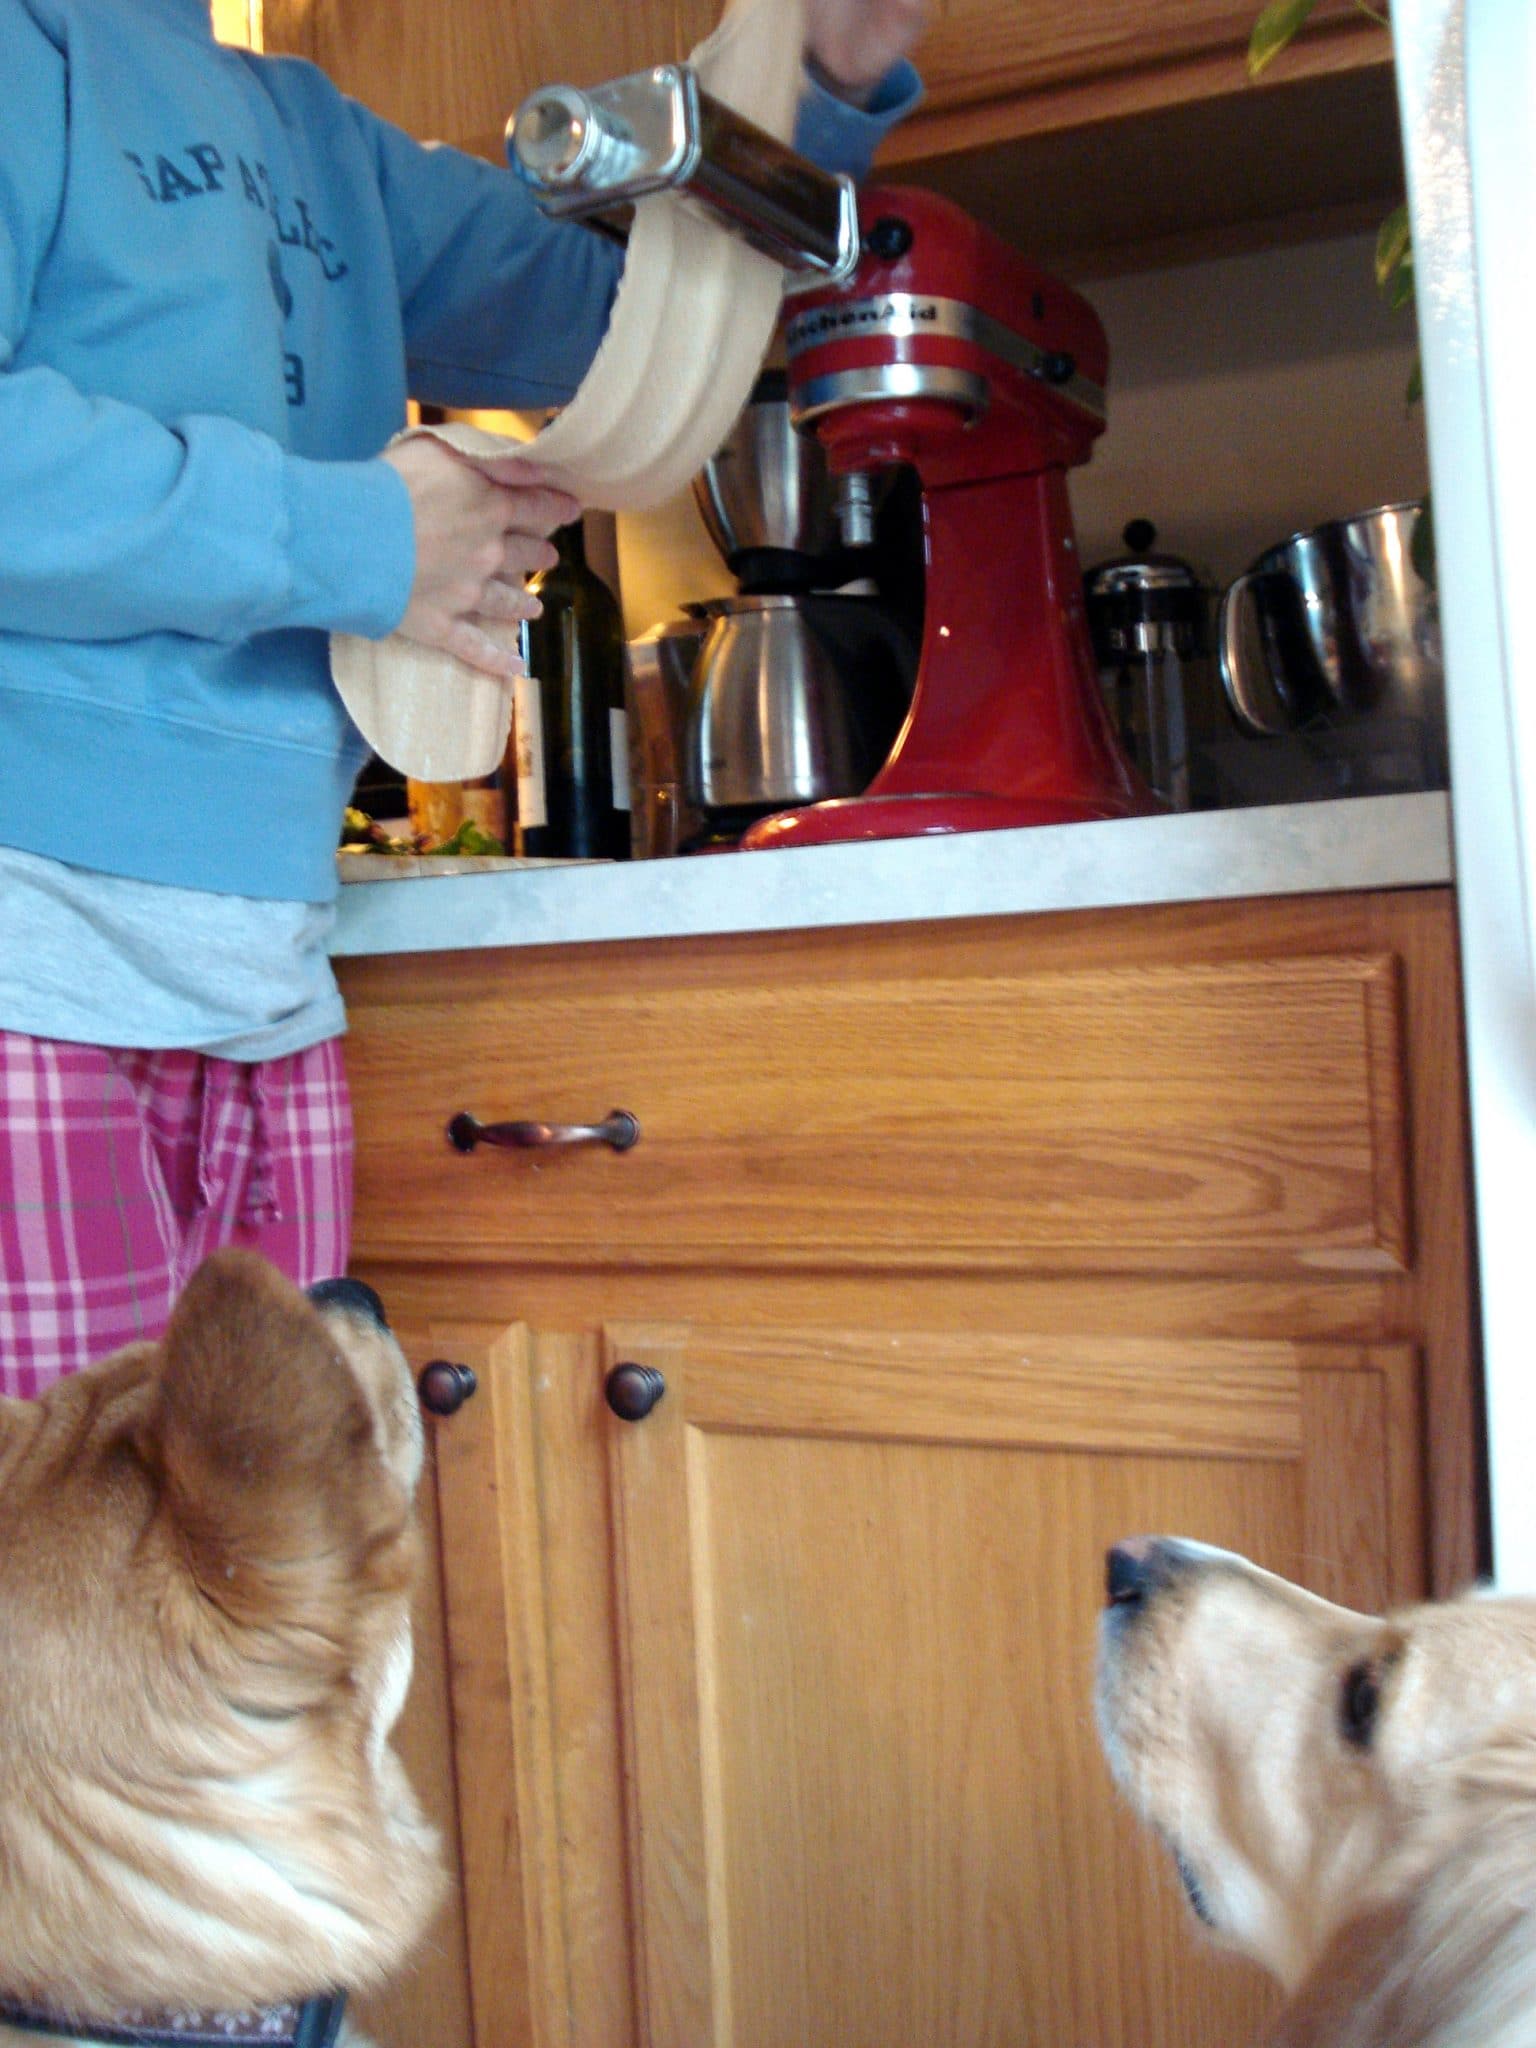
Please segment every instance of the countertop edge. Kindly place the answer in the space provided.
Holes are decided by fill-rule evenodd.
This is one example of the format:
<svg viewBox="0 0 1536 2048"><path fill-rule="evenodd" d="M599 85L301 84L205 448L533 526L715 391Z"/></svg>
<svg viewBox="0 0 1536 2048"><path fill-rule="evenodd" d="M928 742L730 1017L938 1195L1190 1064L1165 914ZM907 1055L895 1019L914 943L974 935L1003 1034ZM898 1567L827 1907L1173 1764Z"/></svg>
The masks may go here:
<svg viewBox="0 0 1536 2048"><path fill-rule="evenodd" d="M355 884L342 887L330 952L336 957L595 943L942 920L1447 884L1453 877L1449 798L1436 792L770 852Z"/></svg>

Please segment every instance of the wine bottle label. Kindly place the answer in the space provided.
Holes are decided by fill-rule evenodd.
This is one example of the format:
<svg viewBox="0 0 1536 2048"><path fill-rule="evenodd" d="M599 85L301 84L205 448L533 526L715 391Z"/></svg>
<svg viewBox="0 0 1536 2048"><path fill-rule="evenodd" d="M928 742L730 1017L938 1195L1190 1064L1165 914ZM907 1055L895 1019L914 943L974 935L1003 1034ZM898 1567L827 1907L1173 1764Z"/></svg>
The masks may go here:
<svg viewBox="0 0 1536 2048"><path fill-rule="evenodd" d="M612 802L613 810L628 812L631 808L627 713L623 707L610 707L609 714Z"/></svg>
<svg viewBox="0 0 1536 2048"><path fill-rule="evenodd" d="M541 694L538 680L530 675L521 675L514 680L514 719L517 822L524 831L535 830L547 826L548 818Z"/></svg>

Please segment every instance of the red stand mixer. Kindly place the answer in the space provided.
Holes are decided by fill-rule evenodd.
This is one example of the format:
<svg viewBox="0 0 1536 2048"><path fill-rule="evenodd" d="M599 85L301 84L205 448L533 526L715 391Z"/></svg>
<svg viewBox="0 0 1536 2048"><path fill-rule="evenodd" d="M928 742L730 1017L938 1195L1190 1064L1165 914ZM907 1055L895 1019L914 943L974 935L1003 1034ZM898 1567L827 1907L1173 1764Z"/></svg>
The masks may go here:
<svg viewBox="0 0 1536 2048"><path fill-rule="evenodd" d="M626 208L645 192L672 188L789 267L789 400L797 424L819 436L838 484L847 545L871 540L876 479L895 464L912 464L922 485L926 572L924 635L912 708L890 754L866 793L772 815L756 823L739 843L759 848L1104 819L1162 809L1120 750L1103 702L1089 633L1066 472L1087 459L1104 423L1107 340L1090 305L948 202L920 190L872 187L856 197L847 180L828 177L703 94L688 66L665 67L583 92L556 86L532 97L509 124L509 154L548 212L622 230Z"/></svg>
<svg viewBox="0 0 1536 2048"><path fill-rule="evenodd" d="M856 514L871 477L897 463L911 463L921 479L927 567L924 636L912 709L887 761L865 794L779 814L752 828L742 845L761 848L1102 819L1161 809L1120 750L1104 708L1087 623L1066 479L1104 429L1105 333L1089 305L949 203L923 191L870 188L860 196L863 256L849 283L803 294L787 326L790 398L797 424L816 432Z"/></svg>

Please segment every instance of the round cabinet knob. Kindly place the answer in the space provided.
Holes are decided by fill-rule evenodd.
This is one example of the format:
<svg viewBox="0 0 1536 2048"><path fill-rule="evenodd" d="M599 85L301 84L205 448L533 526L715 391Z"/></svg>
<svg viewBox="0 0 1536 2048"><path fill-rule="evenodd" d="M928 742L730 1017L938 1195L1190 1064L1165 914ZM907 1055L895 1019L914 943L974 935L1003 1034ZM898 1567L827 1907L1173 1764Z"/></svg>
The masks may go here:
<svg viewBox="0 0 1536 2048"><path fill-rule="evenodd" d="M429 1362L418 1375L417 1386L420 1401L427 1410L439 1416L452 1416L477 1390L477 1376L469 1366L440 1359Z"/></svg>
<svg viewBox="0 0 1536 2048"><path fill-rule="evenodd" d="M605 1379L605 1398L612 1412L621 1420L637 1422L649 1415L665 1393L665 1380L660 1370L630 1362L624 1362L613 1367Z"/></svg>

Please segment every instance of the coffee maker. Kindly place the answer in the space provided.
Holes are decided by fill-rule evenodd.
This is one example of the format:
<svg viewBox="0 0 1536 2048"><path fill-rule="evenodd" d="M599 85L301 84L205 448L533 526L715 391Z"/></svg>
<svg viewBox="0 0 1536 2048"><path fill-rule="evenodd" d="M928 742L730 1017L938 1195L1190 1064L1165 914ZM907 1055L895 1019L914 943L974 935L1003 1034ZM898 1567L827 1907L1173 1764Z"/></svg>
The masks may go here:
<svg viewBox="0 0 1536 2048"><path fill-rule="evenodd" d="M866 787L889 752L910 702L917 644L881 599L875 573L882 557L872 531L866 544L850 549L841 539L825 456L818 442L794 427L785 371L764 371L729 437L695 480L694 495L704 526L739 585L735 596L709 601L690 685L682 764L683 801L701 822L683 852L733 846L755 821L791 806L851 796Z"/></svg>

